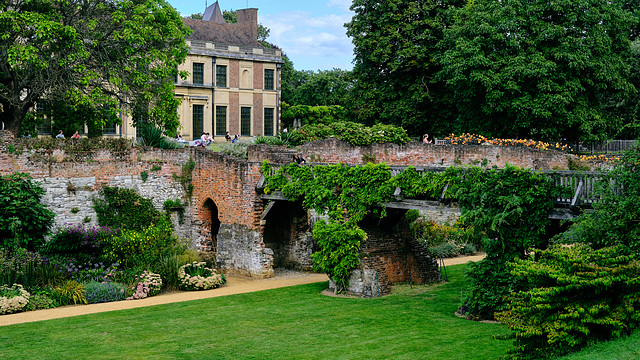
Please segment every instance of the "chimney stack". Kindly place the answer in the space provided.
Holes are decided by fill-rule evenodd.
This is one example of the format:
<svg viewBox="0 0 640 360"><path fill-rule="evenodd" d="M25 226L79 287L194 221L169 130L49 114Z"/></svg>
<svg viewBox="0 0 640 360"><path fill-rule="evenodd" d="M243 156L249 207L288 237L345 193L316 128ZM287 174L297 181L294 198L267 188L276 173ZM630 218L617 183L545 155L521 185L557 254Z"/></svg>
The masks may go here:
<svg viewBox="0 0 640 360"><path fill-rule="evenodd" d="M249 8L247 9L241 9L237 10L237 23L243 27L247 28L252 37L252 39L256 40L258 35L257 32L257 14L258 8Z"/></svg>

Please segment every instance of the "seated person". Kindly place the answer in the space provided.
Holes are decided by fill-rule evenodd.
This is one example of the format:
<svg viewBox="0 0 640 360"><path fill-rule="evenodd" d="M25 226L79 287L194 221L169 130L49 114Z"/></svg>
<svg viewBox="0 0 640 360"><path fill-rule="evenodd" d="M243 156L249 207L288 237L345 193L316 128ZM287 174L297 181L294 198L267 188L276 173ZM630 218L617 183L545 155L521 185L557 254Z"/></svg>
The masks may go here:
<svg viewBox="0 0 640 360"><path fill-rule="evenodd" d="M72 136L71 138L74 139L80 139L81 137L78 132L77 130Z"/></svg>
<svg viewBox="0 0 640 360"><path fill-rule="evenodd" d="M228 141L231 141L231 137L229 133L229 131L227 131L225 135L225 139Z"/></svg>
<svg viewBox="0 0 640 360"><path fill-rule="evenodd" d="M59 130L59 132L56 136L56 138L64 139L65 137L62 130Z"/></svg>
<svg viewBox="0 0 640 360"><path fill-rule="evenodd" d="M233 143L239 142L240 138L240 135L238 134L236 134L233 139L232 142Z"/></svg>

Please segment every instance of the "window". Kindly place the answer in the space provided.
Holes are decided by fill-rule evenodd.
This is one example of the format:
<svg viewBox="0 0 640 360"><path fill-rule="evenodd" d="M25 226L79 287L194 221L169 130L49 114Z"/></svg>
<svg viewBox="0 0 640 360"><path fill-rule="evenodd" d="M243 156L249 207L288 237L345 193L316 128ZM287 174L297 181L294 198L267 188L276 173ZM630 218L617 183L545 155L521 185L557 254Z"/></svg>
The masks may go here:
<svg viewBox="0 0 640 360"><path fill-rule="evenodd" d="M204 64L202 63L193 63L193 84L202 85L204 82Z"/></svg>
<svg viewBox="0 0 640 360"><path fill-rule="evenodd" d="M225 106L216 106L216 117L215 119L216 123L215 130L215 135L224 135L226 132L226 127L227 107Z"/></svg>
<svg viewBox="0 0 640 360"><path fill-rule="evenodd" d="M117 134L116 129L116 122L114 121L112 121L108 123L103 128L103 134L109 134L114 135L112 134Z"/></svg>
<svg viewBox="0 0 640 360"><path fill-rule="evenodd" d="M265 108L264 111L264 127L263 125L264 136L273 136L273 131L274 125L273 127L274 119L274 108Z"/></svg>
<svg viewBox="0 0 640 360"><path fill-rule="evenodd" d="M51 134L52 123L51 118L49 114L49 106L46 101L42 100L37 103L36 108L36 112L35 116L40 124L38 128L38 133L43 134ZM35 134L30 134L33 135Z"/></svg>
<svg viewBox="0 0 640 360"><path fill-rule="evenodd" d="M193 135L192 137L194 140L200 137L203 131L204 115L204 105L193 105L192 123L193 127Z"/></svg>
<svg viewBox="0 0 640 360"><path fill-rule="evenodd" d="M274 90L274 70L272 69L265 69L264 72L264 89L267 90Z"/></svg>
<svg viewBox="0 0 640 360"><path fill-rule="evenodd" d="M249 107L241 107L241 121L240 128L242 137L243 136L250 136L251 134L251 108Z"/></svg>
<svg viewBox="0 0 640 360"><path fill-rule="evenodd" d="M216 65L216 86L221 87L226 87L227 85L227 66L220 65Z"/></svg>

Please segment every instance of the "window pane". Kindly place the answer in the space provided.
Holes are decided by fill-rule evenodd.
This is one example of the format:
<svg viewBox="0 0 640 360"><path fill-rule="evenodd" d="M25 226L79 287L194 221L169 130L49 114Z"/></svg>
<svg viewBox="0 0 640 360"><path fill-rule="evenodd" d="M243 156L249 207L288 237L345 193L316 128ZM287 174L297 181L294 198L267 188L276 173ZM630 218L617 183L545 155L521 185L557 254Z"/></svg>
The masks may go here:
<svg viewBox="0 0 640 360"><path fill-rule="evenodd" d="M240 126L241 130L241 135L244 136L250 136L251 134L251 108L249 107L242 107L241 110L241 122Z"/></svg>
<svg viewBox="0 0 640 360"><path fill-rule="evenodd" d="M217 67L216 65L216 86L221 87L226 87L227 85L227 66L218 65Z"/></svg>
<svg viewBox="0 0 640 360"><path fill-rule="evenodd" d="M192 137L194 140L200 137L203 131L203 123L204 117L203 115L204 105L193 105L193 114L192 118L193 126L193 132Z"/></svg>
<svg viewBox="0 0 640 360"><path fill-rule="evenodd" d="M103 129L103 134L116 134L116 125L115 121L107 124Z"/></svg>
<svg viewBox="0 0 640 360"><path fill-rule="evenodd" d="M202 63L193 63L193 84L197 84L201 85L203 84L204 76L204 64Z"/></svg>
<svg viewBox="0 0 640 360"><path fill-rule="evenodd" d="M265 69L264 76L264 89L269 90L274 90L274 70L272 69Z"/></svg>
<svg viewBox="0 0 640 360"><path fill-rule="evenodd" d="M225 106L216 106L216 118L215 135L225 135L226 131L226 127L227 107Z"/></svg>
<svg viewBox="0 0 640 360"><path fill-rule="evenodd" d="M38 132L41 134L50 134L51 132L52 123L51 118L48 113L49 113L49 107L46 101L42 100L37 103L36 108L36 116L41 125L38 128ZM35 135L34 133L29 135Z"/></svg>
<svg viewBox="0 0 640 360"><path fill-rule="evenodd" d="M264 136L273 136L274 108L265 108L264 111Z"/></svg>

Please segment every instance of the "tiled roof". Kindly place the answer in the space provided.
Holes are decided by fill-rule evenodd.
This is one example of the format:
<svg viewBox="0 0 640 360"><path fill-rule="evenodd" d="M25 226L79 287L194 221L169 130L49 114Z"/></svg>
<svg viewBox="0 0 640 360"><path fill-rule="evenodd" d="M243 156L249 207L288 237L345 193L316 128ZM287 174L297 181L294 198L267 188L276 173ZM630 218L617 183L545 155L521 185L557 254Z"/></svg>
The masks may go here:
<svg viewBox="0 0 640 360"><path fill-rule="evenodd" d="M249 30L243 26L238 24L228 23L209 22L207 21L188 18L183 18L185 25L189 27L193 32L187 39L189 40L208 41L219 44L232 45L244 47L263 48L256 38L254 38L249 34Z"/></svg>
<svg viewBox="0 0 640 360"><path fill-rule="evenodd" d="M211 22L224 23L225 23L225 21L222 13L219 6L218 1L215 2L215 3L211 5L206 8L203 16L203 20Z"/></svg>

